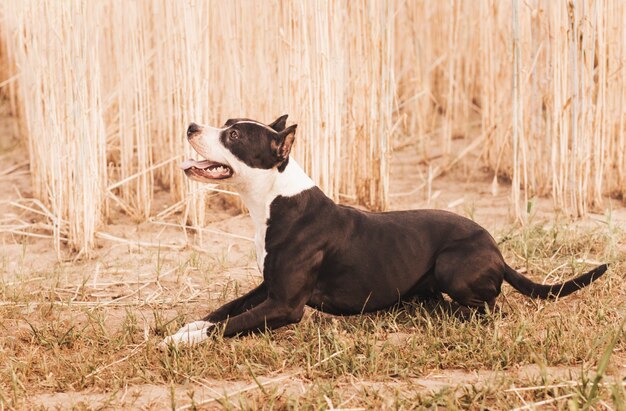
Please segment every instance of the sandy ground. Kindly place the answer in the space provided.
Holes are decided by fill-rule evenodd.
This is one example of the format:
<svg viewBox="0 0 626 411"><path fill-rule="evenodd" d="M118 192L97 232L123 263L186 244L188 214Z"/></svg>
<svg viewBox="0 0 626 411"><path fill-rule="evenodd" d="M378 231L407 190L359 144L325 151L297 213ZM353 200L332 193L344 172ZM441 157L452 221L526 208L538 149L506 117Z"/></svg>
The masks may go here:
<svg viewBox="0 0 626 411"><path fill-rule="evenodd" d="M196 399L221 397L226 396L233 398L232 405L237 407L236 396L258 390L258 384L248 381L227 381L203 379L194 384L173 387L151 384L133 385L117 392L103 393L81 392L42 394L31 397L30 402L36 406L43 406L53 409L66 409L70 403L75 407L86 406L93 408L111 407L128 409L147 410L167 408L162 405L173 403L180 404L188 403L191 392ZM366 387L373 387L380 392L392 392L397 389L406 390L435 392L446 387L462 385L468 387L492 383L498 380L502 372L479 370L471 372L463 370L444 370L430 373L421 378L404 378L400 381L392 378L385 382L352 378L344 378L340 382L346 391L355 391ZM281 374L270 378L259 377L259 383L268 387L277 387L283 396L304 394L312 382L292 374ZM543 370L553 377L560 376L566 378L581 373L578 367L549 367ZM512 371L517 377L524 379L537 379L542 372L535 364ZM222 409L227 408L215 401L202 403L202 409ZM511 371L506 371L510 377Z"/></svg>
<svg viewBox="0 0 626 411"><path fill-rule="evenodd" d="M117 314L123 313L123 302L138 301L172 303L172 314L182 312L192 318L206 314L205 302L212 296L221 293L225 287L236 283L244 289L261 280L256 266L253 243L247 239L205 232L201 238L190 233L195 248L187 246L185 233L178 227L163 225L158 222L137 224L117 211L111 217L112 224L102 227L100 231L124 239L124 242L99 239L94 259L73 261L69 253L65 261L58 262L49 239L26 238L10 234L0 234L0 257L4 262L0 280L6 283L38 281L41 275L53 267L60 268L63 274L59 281L67 285L67 292L71 294L76 284L87 284L89 291L78 304L110 303L111 310L106 323L115 327ZM510 186L500 184L495 194L492 185L493 175L476 166L476 155L465 158L459 165L435 179L430 186L426 183L429 166L416 160L414 149L407 147L393 154L391 186L391 209L424 208L444 208L472 217L496 235L512 223L509 201ZM250 381L205 381L195 386L133 386L119 392L107 393L86 392L46 393L29 398L32 404L63 408L73 405L88 404L93 407L97 404L128 408L151 409L170 401L173 389L178 400L184 401L192 388L198 397L249 390L257 386ZM26 151L15 135L14 126L5 109L0 106L0 224L7 224L17 218L36 222L36 215L9 205L14 199L32 197ZM458 370L447 370L409 381L389 381L389 385L404 384L413 388L436 389L449 384L474 384L494 375L488 371L469 372ZM210 228L252 239L254 230L250 219L232 209L224 210L216 203L210 210ZM534 219L553 220L555 215L550 199L535 199ZM302 390L307 382L292 375L278 375L271 378L280 382L283 390ZM613 209L611 217L615 225L626 227L626 210L619 201L607 199ZM588 218L576 224L602 224L608 218L601 214L591 214ZM180 263L191 258L199 261L195 267L187 267L182 274L174 272ZM3 320L5 327L12 326L22 329L26 326L16 318ZM167 193L160 193L156 201L164 207L168 199ZM555 373L569 373L569 368L550 370ZM538 372L531 367L525 367L517 372ZM346 381L346 385L369 383L365 381ZM437 160L432 160L431 170L438 165ZM176 217L164 222L177 223ZM148 307L137 306L140 312Z"/></svg>

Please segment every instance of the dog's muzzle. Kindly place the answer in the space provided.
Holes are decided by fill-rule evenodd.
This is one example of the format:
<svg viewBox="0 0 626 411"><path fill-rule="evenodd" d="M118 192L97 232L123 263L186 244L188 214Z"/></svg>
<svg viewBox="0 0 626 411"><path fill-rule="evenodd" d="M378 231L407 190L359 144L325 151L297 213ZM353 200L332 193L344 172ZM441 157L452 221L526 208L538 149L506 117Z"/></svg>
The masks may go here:
<svg viewBox="0 0 626 411"><path fill-rule="evenodd" d="M180 167L188 177L198 177L208 179L223 179L231 177L233 174L233 169L226 165L208 160L196 161L198 160L188 159L181 164Z"/></svg>

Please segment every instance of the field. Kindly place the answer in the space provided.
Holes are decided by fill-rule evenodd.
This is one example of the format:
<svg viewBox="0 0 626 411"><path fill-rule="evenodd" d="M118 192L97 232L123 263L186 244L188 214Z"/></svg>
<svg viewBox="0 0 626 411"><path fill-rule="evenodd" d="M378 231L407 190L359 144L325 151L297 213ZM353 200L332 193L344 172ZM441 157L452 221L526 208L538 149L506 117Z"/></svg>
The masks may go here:
<svg viewBox="0 0 626 411"><path fill-rule="evenodd" d="M612 264L607 275L592 286L559 302L538 302L522 297L507 286L498 302L499 311L463 322L441 307L407 305L390 312L340 318L307 311L302 323L265 334L235 339L217 339L196 348L164 353L156 349L157 342L187 321L196 319L261 281L255 262L251 220L236 209L213 203L203 246L186 246L185 235L172 218L172 226L152 223L136 223L121 213L110 217L115 223L105 227L111 239L102 239L93 259L57 261L49 239L4 233L0 255L2 335L0 339L0 403L3 409L94 409L113 408L136 409L280 409L284 407L302 409L410 409L421 408L470 409L547 408L568 409L623 409L626 405L626 343L623 332L626 264L625 209L617 203L611 212L576 221L552 213L549 201L538 199L533 205L531 222L523 227L509 222L507 195L490 195L491 183L484 170L468 174L469 160L433 182L431 200L416 194L392 195L406 193L413 184L407 176L417 174L420 167L405 150L394 154L391 182L392 208L425 207L450 208L487 226L500 244L509 263L537 280L551 282L573 276L602 261ZM6 204L29 196L28 173L20 165L27 159L15 139L4 139L0 162L2 170L15 169L1 180L0 189L6 194L0 210L4 219L35 219L34 213ZM11 120L4 111L2 132L11 136Z"/></svg>
<svg viewBox="0 0 626 411"><path fill-rule="evenodd" d="M309 1L75 0L0 0L0 409L492 409L626 410L626 24L626 3L618 0L526 1L329 0ZM156 344L187 322L196 320L261 282L253 244L254 228L243 203L227 186L203 185L186 179L176 164L192 154L183 133L190 121L217 125L232 117L250 117L266 122L286 112L298 128L293 156L327 195L338 202L374 211L425 208L447 209L477 221L491 232L510 265L537 282L560 283L605 262L609 272L587 288L557 301L534 301L505 286L493 313L458 319L449 301L438 304L406 303L387 312L337 318L308 309L301 323L263 334L227 339L217 337L196 347L159 351Z"/></svg>

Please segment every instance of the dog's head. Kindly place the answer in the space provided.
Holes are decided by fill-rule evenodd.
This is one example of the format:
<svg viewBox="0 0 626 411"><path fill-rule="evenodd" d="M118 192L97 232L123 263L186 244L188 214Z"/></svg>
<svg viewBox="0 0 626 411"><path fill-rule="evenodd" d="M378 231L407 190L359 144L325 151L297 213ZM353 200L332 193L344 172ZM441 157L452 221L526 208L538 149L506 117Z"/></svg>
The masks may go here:
<svg viewBox="0 0 626 411"><path fill-rule="evenodd" d="M222 183L237 184L252 183L259 178L266 178L269 174L282 172L288 164L290 151L295 138L296 124L286 127L287 115L283 115L268 125L249 119L229 119L222 128L215 128L191 123L188 128L187 135L188 140L197 153L205 159L200 161L191 159L182 163L181 167L189 178L198 181L208 183Z"/></svg>

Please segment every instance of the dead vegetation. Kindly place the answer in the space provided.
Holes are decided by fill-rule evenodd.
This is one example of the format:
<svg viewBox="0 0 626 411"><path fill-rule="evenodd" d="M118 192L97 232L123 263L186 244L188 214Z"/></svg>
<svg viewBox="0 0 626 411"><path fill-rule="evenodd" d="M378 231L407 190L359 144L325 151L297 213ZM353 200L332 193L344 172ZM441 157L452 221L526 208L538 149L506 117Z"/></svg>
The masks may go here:
<svg viewBox="0 0 626 411"><path fill-rule="evenodd" d="M626 400L624 385L626 349L623 330L625 291L624 233L614 226L609 216L588 228L577 227L563 222L535 222L523 228L511 228L496 235L509 261L536 280L551 282L573 277L601 260L612 264L607 276L590 287L559 302L534 302L506 288L499 302L500 311L462 322L441 307L407 304L389 312L351 317L332 317L309 311L302 323L270 333L226 340L217 338L195 348L163 353L155 347L162 337L259 282L251 246L246 240L221 240L207 253L142 247L132 243L106 246L96 261L37 267L37 244L22 241L20 258L15 259L15 246L3 248L0 316L3 320L0 357L1 404L9 408L54 407L101 408L267 408L404 408L438 407L463 409L533 407L543 404L558 408L587 407L598 409L622 409Z"/></svg>
<svg viewBox="0 0 626 411"><path fill-rule="evenodd" d="M495 313L463 323L442 308L411 303L388 312L352 317L332 317L308 311L302 323L271 333L234 339L216 339L195 348L165 353L156 350L158 342L185 322L197 318L259 282L251 236L253 228L247 217L213 208L202 248L185 246L185 235L177 224L134 223L130 216L114 215L117 224L108 226L94 259L58 262L48 239L5 233L0 239L0 327L0 406L7 409L258 409L315 408L411 409L432 408L461 409L558 408L622 409L626 400L624 385L626 353L624 334L626 246L623 209L577 223L564 216L552 215L549 202L532 204L530 223L522 227L505 223L507 195L489 196L490 182L475 175L470 182L464 181L470 160L434 181L428 198L420 194L395 197L394 207L432 206L453 209L490 227L510 263L537 281L553 282L570 278L603 261L611 264L608 274L586 289L558 302L534 302L506 288ZM412 184L405 167L416 167L410 152L403 157L398 153L392 188L399 191ZM2 191L17 196L13 188L26 185L18 169L0 182ZM1 204L3 216L30 221L38 215Z"/></svg>
<svg viewBox="0 0 626 411"><path fill-rule="evenodd" d="M190 150L184 145L183 130L190 121L218 124L242 115L267 121L287 112L299 124L296 158L329 196L380 210L388 207L391 148L410 145L419 159L429 162L435 149L448 166L469 151L480 152L480 165L492 169L494 191L501 181L510 181L512 215L521 220L527 219L526 204L535 196L551 196L555 208L576 216L607 208L606 195L623 198L626 181L626 39L626 5L620 1L572 2L482 0L478 2L382 1L277 2L270 7L260 2L195 2L145 1L73 2L1 1L0 91L9 96L11 111L21 119L20 136L27 137L34 195L46 209L39 208L48 226L30 230L52 235L60 258L63 244L87 253L94 249L96 233L112 211L120 209L140 222L162 213L154 204L161 189L169 190L171 211L183 211L178 222L201 228L206 222L206 197L214 190L186 181L175 166ZM435 170L412 189L424 192L430 179L442 170Z"/></svg>
<svg viewBox="0 0 626 411"><path fill-rule="evenodd" d="M285 2L193 2L147 1L73 2L0 0L0 247L0 409L569 409L626 409L626 342L624 338L626 250L624 209L620 205L626 185L626 74L625 5L619 1L571 2L528 1L432 2L427 1ZM221 195L229 191L187 182L174 166L186 153L182 131L189 120L214 123L243 115L268 120L286 111L299 125L298 159L329 195L342 201L392 209L425 207L448 208L486 225L501 245L509 263L537 281L554 282L573 277L596 264L609 262L610 272L587 289L558 302L534 302L505 288L498 311L463 323L442 308L410 303L389 312L353 317L331 317L308 311L302 323L271 333L226 340L218 338L196 348L161 354L155 347L162 337L259 282L248 218Z"/></svg>

